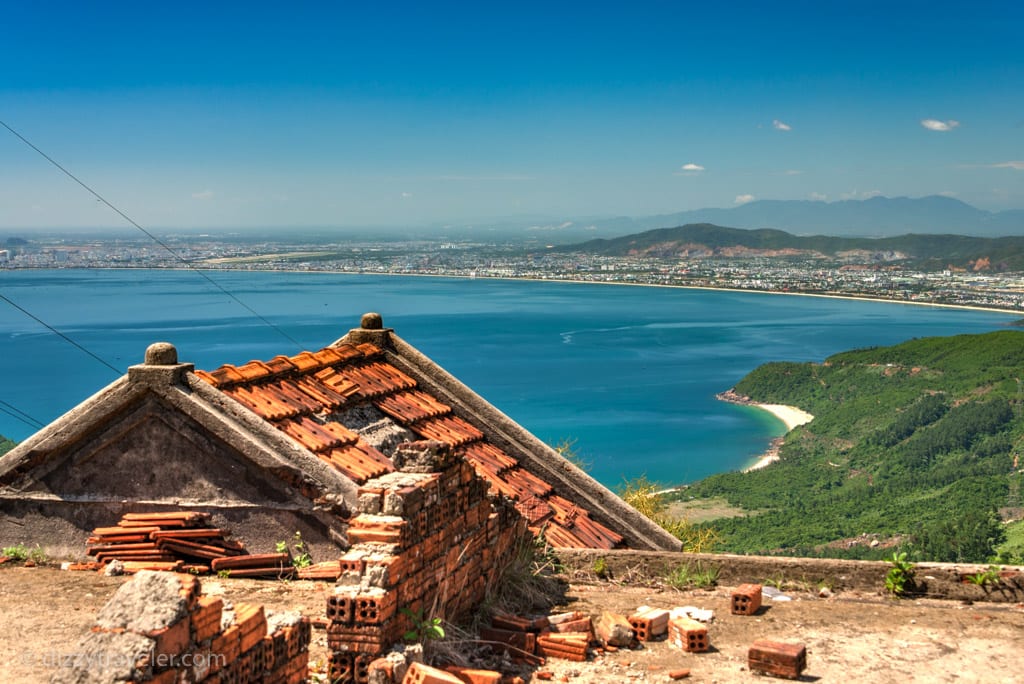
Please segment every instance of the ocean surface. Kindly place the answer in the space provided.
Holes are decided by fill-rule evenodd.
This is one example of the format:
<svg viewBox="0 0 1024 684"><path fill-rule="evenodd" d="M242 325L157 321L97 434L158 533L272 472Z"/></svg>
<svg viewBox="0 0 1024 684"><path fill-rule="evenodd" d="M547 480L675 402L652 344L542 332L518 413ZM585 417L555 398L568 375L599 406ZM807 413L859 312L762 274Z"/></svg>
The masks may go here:
<svg viewBox="0 0 1024 684"><path fill-rule="evenodd" d="M362 312L379 311L389 327L540 438L552 444L569 439L595 478L612 488L640 474L670 486L750 465L785 428L777 419L760 410L718 402L715 397L760 364L774 360L818 361L841 350L891 344L916 337L982 332L1002 328L1020 315L828 298L611 285L332 274L213 272L209 276L275 327L271 327L195 273L185 271L111 270L0 271L0 294L121 371L142 361L146 346L157 340L176 344L180 360L204 369L322 348L358 325ZM65 412L118 377L116 372L0 299L0 434L19 440Z"/></svg>

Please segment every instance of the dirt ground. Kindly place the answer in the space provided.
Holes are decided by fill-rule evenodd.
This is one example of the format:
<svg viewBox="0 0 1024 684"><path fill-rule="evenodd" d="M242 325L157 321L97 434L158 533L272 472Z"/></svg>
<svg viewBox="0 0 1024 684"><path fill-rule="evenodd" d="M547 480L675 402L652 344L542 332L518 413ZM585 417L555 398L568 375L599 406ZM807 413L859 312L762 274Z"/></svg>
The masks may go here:
<svg viewBox="0 0 1024 684"><path fill-rule="evenodd" d="M628 614L642 604L662 608L689 605L713 610L716 616L709 626L710 653L688 654L659 641L592 657L586 664L551 659L537 670L554 672L554 681L603 684L614 682L668 682L668 671L688 667L692 682L767 682L746 669L747 648L758 638L801 642L807 646L808 664L802 682L1024 682L1020 648L1024 633L1024 606L1017 604L990 604L924 600L895 601L878 595L839 594L826 599L790 591L788 603L767 601L758 616L734 616L729 613L730 587L689 591L602 584L571 584L563 608L597 615L606 610ZM45 682L88 629L99 609L126 577L107 578L92 572L66 572L53 567L28 568L10 563L0 567L0 658L5 682ZM203 578L204 594L222 593L229 600L263 603L268 609L297 609L312 617L322 617L330 583L303 581L292 582ZM314 672L324 672L327 655L325 631L316 629L310 653ZM533 670L517 670L528 681L538 681ZM327 681L315 674L313 681Z"/></svg>

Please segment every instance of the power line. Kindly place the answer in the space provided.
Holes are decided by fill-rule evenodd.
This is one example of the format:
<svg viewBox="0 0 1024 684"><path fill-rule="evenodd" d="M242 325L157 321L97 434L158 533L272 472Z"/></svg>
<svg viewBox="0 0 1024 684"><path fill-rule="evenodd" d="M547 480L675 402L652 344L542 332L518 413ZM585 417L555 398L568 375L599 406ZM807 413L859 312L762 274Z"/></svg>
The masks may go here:
<svg viewBox="0 0 1024 684"><path fill-rule="evenodd" d="M2 120L0 124L37 153L70 178L101 202L164 249L188 268L199 275L212 285L238 304L263 323L294 344L301 350L304 346L286 332L262 316L232 293L219 284L200 269L195 268L190 262L107 200L85 183Z"/></svg>
<svg viewBox="0 0 1024 684"><path fill-rule="evenodd" d="M0 411L32 427L39 429L43 428L44 424L30 415L10 404L0 399Z"/></svg>
<svg viewBox="0 0 1024 684"><path fill-rule="evenodd" d="M93 352L58 330L30 312L17 304L4 295L0 294L1 299L31 318L72 345L90 356L104 365L118 375L122 375L123 371L117 368Z"/></svg>

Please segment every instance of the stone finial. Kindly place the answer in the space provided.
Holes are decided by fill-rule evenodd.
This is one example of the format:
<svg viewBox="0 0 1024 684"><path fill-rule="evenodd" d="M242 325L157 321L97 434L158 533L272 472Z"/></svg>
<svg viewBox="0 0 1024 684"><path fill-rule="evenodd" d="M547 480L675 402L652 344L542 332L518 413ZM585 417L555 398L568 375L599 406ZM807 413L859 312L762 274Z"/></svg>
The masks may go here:
<svg viewBox="0 0 1024 684"><path fill-rule="evenodd" d="M373 312L367 312L361 318L361 329L366 330L379 330L383 329L383 322L381 314Z"/></svg>
<svg viewBox="0 0 1024 684"><path fill-rule="evenodd" d="M150 345L146 350L144 363L148 366L167 366L176 365L178 361L177 351L174 345L166 342L158 342Z"/></svg>

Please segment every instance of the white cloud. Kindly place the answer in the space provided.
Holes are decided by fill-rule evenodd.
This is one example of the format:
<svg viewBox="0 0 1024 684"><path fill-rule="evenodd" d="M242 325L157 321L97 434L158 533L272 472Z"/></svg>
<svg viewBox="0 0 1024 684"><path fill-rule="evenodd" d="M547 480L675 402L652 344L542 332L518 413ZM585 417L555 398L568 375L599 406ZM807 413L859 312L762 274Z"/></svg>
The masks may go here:
<svg viewBox="0 0 1024 684"><path fill-rule="evenodd" d="M434 180L445 181L497 181L501 182L506 181L528 181L533 180L533 176L523 175L509 174L507 175L482 175L478 176L468 175L443 175L434 177Z"/></svg>
<svg viewBox="0 0 1024 684"><path fill-rule="evenodd" d="M861 200L868 199L882 195L882 191L878 190L860 191L854 190L854 191L840 194L840 198L844 200Z"/></svg>
<svg viewBox="0 0 1024 684"><path fill-rule="evenodd" d="M754 201L756 199L754 195L748 194L744 194L740 195L736 195L735 202L738 206L744 204Z"/></svg>
<svg viewBox="0 0 1024 684"><path fill-rule="evenodd" d="M808 197L814 201L826 201L829 197L825 194L816 192L811 192Z"/></svg>
<svg viewBox="0 0 1024 684"><path fill-rule="evenodd" d="M778 119L774 119L772 122L773 127L777 130L784 131L791 131L792 127Z"/></svg>
<svg viewBox="0 0 1024 684"><path fill-rule="evenodd" d="M960 121L952 120L943 121L932 119L924 119L919 122L923 127L929 130L943 132L947 132L952 130L960 125Z"/></svg>
<svg viewBox="0 0 1024 684"><path fill-rule="evenodd" d="M401 194L401 198L406 199L413 197L412 193L406 192L402 192Z"/></svg>
<svg viewBox="0 0 1024 684"><path fill-rule="evenodd" d="M942 191L936 194L938 194L938 195L951 198L956 197L958 193L954 191Z"/></svg>
<svg viewBox="0 0 1024 684"><path fill-rule="evenodd" d="M208 200L214 198L214 192L210 190L203 190L205 191L195 192L191 195L193 199L204 200Z"/></svg>
<svg viewBox="0 0 1024 684"><path fill-rule="evenodd" d="M792 170L787 170L782 172L783 175L788 176L792 176L801 175L803 172L799 170L794 170L790 169Z"/></svg>
<svg viewBox="0 0 1024 684"><path fill-rule="evenodd" d="M705 170L704 166L693 163L687 163L680 168L684 171L696 172L700 172Z"/></svg>
<svg viewBox="0 0 1024 684"><path fill-rule="evenodd" d="M1024 161L1006 161L1008 162L997 163L990 166L993 168L1007 168L1020 171L1024 170Z"/></svg>

